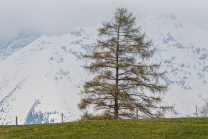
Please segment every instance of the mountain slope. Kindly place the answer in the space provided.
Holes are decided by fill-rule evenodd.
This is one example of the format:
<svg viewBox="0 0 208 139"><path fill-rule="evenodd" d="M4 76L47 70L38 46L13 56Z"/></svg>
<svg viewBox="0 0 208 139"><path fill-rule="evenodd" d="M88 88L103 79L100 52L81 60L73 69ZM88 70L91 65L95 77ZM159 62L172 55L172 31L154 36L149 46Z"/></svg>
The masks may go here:
<svg viewBox="0 0 208 139"><path fill-rule="evenodd" d="M11 39L8 41L7 45L3 46L5 47L0 47L0 62L2 61L12 54L24 47L32 42L39 37L35 36L31 36L19 35L18 37Z"/></svg>
<svg viewBox="0 0 208 139"><path fill-rule="evenodd" d="M0 123L3 124L14 124L15 116L18 116L19 124L25 124L45 122L59 122L61 118L61 113L64 113L65 121L76 120L79 113L76 106L79 100L79 93L83 83L89 77L82 67L85 63L80 60L80 53L86 53L89 48L90 37L85 34L80 37L75 34L67 34L59 37L54 36L52 37L43 36L37 39L25 47L10 56L0 63L0 101L1 116Z"/></svg>
<svg viewBox="0 0 208 139"><path fill-rule="evenodd" d="M195 105L201 106L208 97L208 87L205 86L208 82L207 73L207 53L208 39L207 41L208 32L196 27L190 23L179 16L175 17L174 15L152 16L143 16L145 15L137 17L137 23L142 25L143 30L149 38L153 40L154 47L157 47L157 52L154 61L162 61L162 70L167 70L166 83L170 83L170 88L165 97L165 101L169 104L175 104L175 108L173 113L166 116L170 117L180 117L188 115L194 116L195 110Z"/></svg>

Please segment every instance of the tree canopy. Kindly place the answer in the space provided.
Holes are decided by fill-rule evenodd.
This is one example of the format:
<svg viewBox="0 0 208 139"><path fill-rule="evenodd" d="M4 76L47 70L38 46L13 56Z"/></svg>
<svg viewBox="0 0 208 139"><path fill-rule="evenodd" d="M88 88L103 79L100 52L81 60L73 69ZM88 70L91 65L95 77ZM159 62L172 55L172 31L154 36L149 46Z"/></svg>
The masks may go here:
<svg viewBox="0 0 208 139"><path fill-rule="evenodd" d="M156 49L151 49L152 41L144 41L145 35L140 32L141 27L135 27L136 23L136 18L124 8L118 8L114 14L114 18L112 22L107 22L103 23L103 27L98 29L99 35L98 33L99 38L96 43L93 44L92 49L92 53L87 55L83 55L82 58L92 61L90 65L85 67L86 70L95 75L93 79L84 83L84 89L81 93L83 97L78 105L79 110L84 110L88 108L88 106L93 106L95 110L102 110L106 111L110 110L114 115L115 120L121 116L135 118L136 116L135 110L137 109L141 113L137 116L159 117L163 115L164 111L172 109L172 106L163 106L159 105L162 101L161 93L165 93L168 89L168 85L161 82L165 76L165 72L157 72L161 65L161 63L155 63L146 62L154 56Z"/></svg>

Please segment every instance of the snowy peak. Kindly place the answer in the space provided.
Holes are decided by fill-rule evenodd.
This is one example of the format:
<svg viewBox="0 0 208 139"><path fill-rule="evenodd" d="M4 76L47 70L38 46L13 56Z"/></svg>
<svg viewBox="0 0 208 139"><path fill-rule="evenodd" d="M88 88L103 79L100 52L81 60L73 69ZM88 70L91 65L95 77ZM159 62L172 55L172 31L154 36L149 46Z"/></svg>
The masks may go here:
<svg viewBox="0 0 208 139"><path fill-rule="evenodd" d="M207 46L207 42L208 42L206 35L207 37L208 32L197 27L192 24L188 21L179 16L171 15L151 16L146 16L148 15L144 16L138 16L137 19L137 24L142 26L142 32L143 30L146 34L148 38L149 36L150 35L159 38L158 42L159 41L163 41L163 43L168 43L173 41L178 42L184 43L184 45L190 44L195 45L196 45L199 47L203 47ZM153 39L155 41L156 39L154 38L150 38ZM155 36L153 35L154 33L155 35Z"/></svg>

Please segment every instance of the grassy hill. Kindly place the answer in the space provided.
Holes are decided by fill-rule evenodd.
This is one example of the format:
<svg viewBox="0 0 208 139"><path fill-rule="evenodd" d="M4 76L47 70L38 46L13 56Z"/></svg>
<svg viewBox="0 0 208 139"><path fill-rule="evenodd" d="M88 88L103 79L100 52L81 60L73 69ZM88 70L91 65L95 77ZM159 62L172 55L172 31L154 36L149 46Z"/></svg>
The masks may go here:
<svg viewBox="0 0 208 139"><path fill-rule="evenodd" d="M67 138L84 139L82 138L91 139L123 139L121 138L128 139L139 138L144 139L153 138L160 139L173 138L178 139L183 138L204 139L208 139L208 118L180 118L168 119L164 118L162 119L138 119L124 120L124 132L123 129L123 120L115 120L91 121L75 122L52 124L23 125L16 127L14 125L10 126L0 126L0 138L30 138L38 139L45 138L47 139Z"/></svg>

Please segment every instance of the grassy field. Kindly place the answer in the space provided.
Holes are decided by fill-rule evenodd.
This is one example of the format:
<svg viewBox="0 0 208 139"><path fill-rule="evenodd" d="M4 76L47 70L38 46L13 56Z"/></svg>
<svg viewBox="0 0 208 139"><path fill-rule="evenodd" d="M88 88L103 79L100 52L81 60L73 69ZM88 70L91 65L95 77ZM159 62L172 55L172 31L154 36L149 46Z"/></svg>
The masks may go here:
<svg viewBox="0 0 208 139"><path fill-rule="evenodd" d="M123 120L110 120L96 121L74 122L54 124L48 124L26 125L20 125L16 128L14 125L10 126L0 126L0 138L30 138L39 139L43 138L50 139L54 138L55 139L60 138L89 139L123 139L121 138L128 139L139 139L137 138L146 139L150 138L161 139L172 139L170 138L181 139L189 138L198 139L208 139L208 118L198 118L200 119L192 118L182 118L168 119L165 118L161 119L142 119L124 120L124 132L123 129Z"/></svg>

